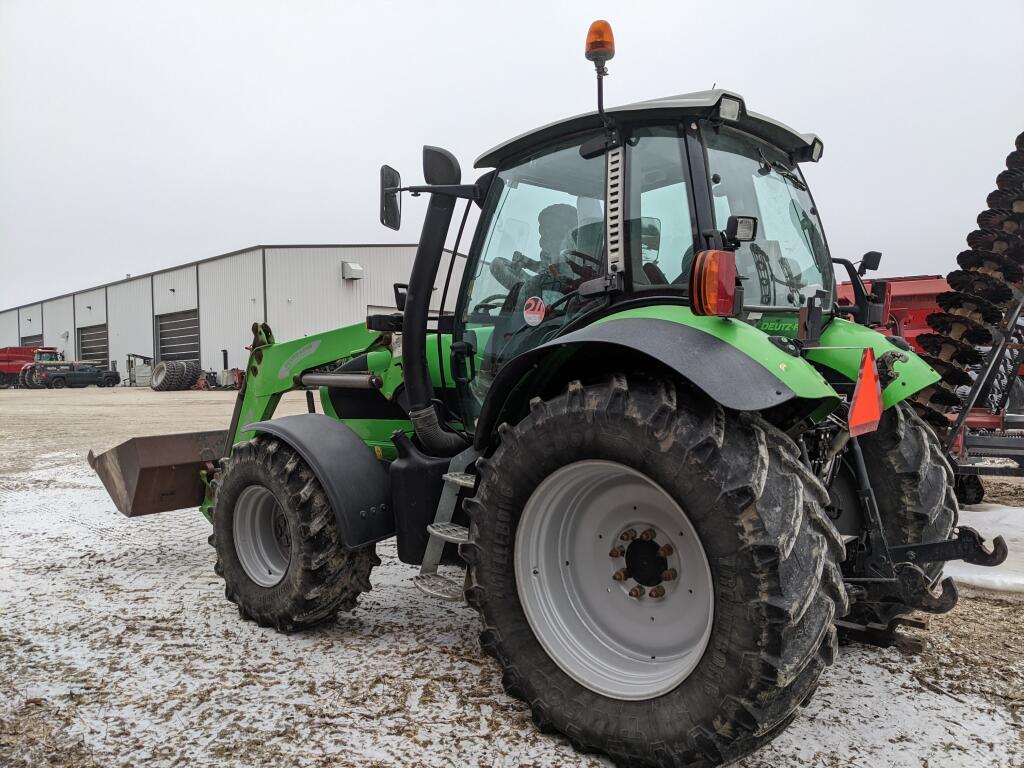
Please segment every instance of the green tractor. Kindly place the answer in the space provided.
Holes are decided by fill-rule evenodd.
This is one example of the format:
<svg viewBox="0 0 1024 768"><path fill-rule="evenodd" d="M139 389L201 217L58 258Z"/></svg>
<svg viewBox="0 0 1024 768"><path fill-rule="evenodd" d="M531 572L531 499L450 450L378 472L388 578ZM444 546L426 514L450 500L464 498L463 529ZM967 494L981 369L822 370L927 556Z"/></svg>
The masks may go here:
<svg viewBox="0 0 1024 768"><path fill-rule="evenodd" d="M429 197L409 284L395 287L401 313L289 342L276 342L268 326L256 324L251 354L229 431L135 439L91 460L121 511L129 516L198 505L212 523L217 572L242 616L281 631L297 631L331 619L370 587L377 543L395 537L399 559L420 569L413 582L426 595L467 602L481 614L481 647L499 663L504 689L527 704L539 729L563 733L579 750L603 752L625 766L720 765L750 752L785 729L837 653L837 629L878 639L915 610L948 612L958 599L953 580L940 578L943 560L996 564L1006 556L1000 538L991 552L973 530L958 528L951 468L940 442L909 404L940 379L903 341L867 328L881 319L885 283L866 291L861 276L879 257L870 253L860 265L832 257L800 164L821 158L822 141L749 111L740 95L719 89L604 109L600 86L613 50L608 24L597 22L588 37L587 56L597 66L599 110L529 131L486 152L475 162L484 174L467 185L452 153L428 145L423 152L424 185L404 187L393 168L381 169L381 220L398 229L403 191ZM462 203L460 237L473 204L481 209L457 291L451 282L457 251L444 248L455 213ZM272 419L281 395L305 389L310 413ZM833 264L842 264L856 290L854 304L837 304ZM430 295L441 282L455 309L430 315ZM440 573L441 563L465 564L465 580Z"/></svg>

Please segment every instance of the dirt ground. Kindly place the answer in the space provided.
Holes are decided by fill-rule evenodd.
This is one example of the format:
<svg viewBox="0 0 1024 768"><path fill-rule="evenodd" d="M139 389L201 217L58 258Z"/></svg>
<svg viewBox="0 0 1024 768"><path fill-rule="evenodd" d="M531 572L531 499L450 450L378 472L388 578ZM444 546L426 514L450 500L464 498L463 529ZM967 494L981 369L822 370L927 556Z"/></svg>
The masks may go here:
<svg viewBox="0 0 1024 768"><path fill-rule="evenodd" d="M208 524L195 510L129 520L118 514L84 461L88 448L103 450L133 435L227 427L233 395L229 393L156 393L146 390L0 391L0 766L293 766L606 765L598 758L576 755L563 739L537 733L524 706L502 693L496 666L478 652L476 615L466 606L429 601L411 586L412 569L398 562L392 544L378 546L384 564L373 573L374 589L334 624L299 636L283 636L240 620L213 572ZM845 646L810 703L780 738L740 764L745 768L776 766L1023 766L1024 751L1024 606L1014 594L976 593L964 596L954 612L933 618L929 630L907 633L925 640L925 649ZM989 490L992 501L1024 508L1024 485L1004 482ZM281 412L302 412L305 403L296 397Z"/></svg>

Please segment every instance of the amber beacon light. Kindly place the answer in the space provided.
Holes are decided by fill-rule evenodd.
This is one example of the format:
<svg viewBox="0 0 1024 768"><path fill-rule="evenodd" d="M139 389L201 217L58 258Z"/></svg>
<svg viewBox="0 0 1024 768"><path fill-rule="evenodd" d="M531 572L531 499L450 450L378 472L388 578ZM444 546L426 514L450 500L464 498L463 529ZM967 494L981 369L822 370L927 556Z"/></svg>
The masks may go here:
<svg viewBox="0 0 1024 768"><path fill-rule="evenodd" d="M606 62L614 57L615 50L613 33L609 22L602 20L596 20L590 26L587 34L585 52L586 59L593 62L600 67Z"/></svg>

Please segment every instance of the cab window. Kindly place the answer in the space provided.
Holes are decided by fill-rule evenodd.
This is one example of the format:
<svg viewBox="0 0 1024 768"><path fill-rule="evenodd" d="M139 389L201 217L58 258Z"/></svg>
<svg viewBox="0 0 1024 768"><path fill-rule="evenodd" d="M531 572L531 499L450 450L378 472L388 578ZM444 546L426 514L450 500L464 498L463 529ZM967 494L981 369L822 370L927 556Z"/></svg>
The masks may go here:
<svg viewBox="0 0 1024 768"><path fill-rule="evenodd" d="M685 289L693 258L695 225L692 210L683 142L676 126L657 126L634 130L628 146L630 217L627 221L633 288L639 290L671 286Z"/></svg>

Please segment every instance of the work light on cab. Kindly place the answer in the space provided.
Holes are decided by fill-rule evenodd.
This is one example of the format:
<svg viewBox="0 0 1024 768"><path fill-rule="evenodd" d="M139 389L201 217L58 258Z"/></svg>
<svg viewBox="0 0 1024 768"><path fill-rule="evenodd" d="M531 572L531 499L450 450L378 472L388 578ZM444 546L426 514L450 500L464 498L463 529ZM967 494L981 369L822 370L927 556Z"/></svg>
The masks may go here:
<svg viewBox="0 0 1024 768"><path fill-rule="evenodd" d="M698 253L695 259L690 284L691 309L695 315L730 317L737 315L737 304L741 305L743 301L737 302L737 277L735 252L721 250L706 250Z"/></svg>

